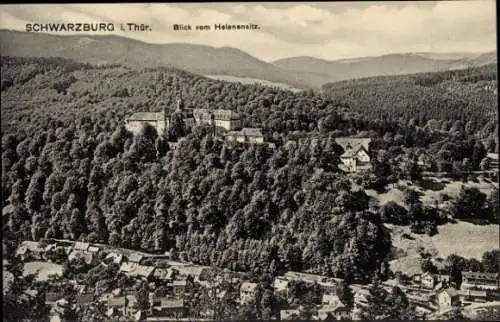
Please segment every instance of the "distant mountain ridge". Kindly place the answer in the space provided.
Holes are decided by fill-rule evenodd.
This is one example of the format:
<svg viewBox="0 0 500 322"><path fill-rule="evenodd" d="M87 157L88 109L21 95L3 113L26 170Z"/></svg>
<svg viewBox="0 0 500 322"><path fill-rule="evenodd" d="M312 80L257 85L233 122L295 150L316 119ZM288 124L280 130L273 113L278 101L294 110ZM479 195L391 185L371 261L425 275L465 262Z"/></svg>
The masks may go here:
<svg viewBox="0 0 500 322"><path fill-rule="evenodd" d="M42 33L32 33L8 30L0 30L0 55L5 56L34 57L61 57L77 61L98 64L114 63L136 68L153 67L172 67L203 75L218 75L242 78L260 79L269 82L282 83L298 89L317 88L326 83L352 79L383 75L394 75L438 71L476 66L496 62L496 52L486 53L477 57L466 55L451 59L447 57L438 59L427 57L440 54L425 53L409 54L394 54L376 57L367 57L336 61L329 61L311 57L293 57L270 62L263 61L239 49L228 47L214 47L203 45L179 43L159 44L151 44L124 37L112 35L57 35Z"/></svg>

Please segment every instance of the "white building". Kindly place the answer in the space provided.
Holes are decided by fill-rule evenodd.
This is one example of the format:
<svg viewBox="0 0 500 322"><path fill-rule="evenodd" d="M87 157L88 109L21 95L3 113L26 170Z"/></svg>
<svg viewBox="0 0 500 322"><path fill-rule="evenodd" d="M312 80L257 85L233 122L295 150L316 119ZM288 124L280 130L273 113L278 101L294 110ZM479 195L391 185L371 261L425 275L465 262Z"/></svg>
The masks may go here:
<svg viewBox="0 0 500 322"><path fill-rule="evenodd" d="M366 138L337 138L335 142L343 148L344 152L340 157L342 162L339 166L340 169L349 172L355 172L363 170L369 169L371 165L370 166L371 159L369 155L369 145L372 139Z"/></svg>

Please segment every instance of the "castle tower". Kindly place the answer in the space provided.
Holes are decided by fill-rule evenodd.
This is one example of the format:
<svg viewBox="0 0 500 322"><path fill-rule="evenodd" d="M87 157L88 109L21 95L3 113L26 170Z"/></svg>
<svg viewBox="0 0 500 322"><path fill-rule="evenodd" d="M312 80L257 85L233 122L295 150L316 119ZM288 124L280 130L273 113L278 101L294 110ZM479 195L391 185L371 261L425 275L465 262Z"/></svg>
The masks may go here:
<svg viewBox="0 0 500 322"><path fill-rule="evenodd" d="M179 92L179 97L177 99L176 105L176 109L177 111L181 111L182 112L184 108L184 103L182 98L182 94L180 93Z"/></svg>

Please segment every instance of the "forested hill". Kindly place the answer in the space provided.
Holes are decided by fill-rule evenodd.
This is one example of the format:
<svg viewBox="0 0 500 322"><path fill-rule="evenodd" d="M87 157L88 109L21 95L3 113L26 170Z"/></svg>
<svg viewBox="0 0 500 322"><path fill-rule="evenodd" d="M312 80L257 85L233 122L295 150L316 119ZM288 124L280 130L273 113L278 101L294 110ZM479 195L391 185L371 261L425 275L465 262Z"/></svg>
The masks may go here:
<svg viewBox="0 0 500 322"><path fill-rule="evenodd" d="M465 135L464 125L456 120L449 131L375 117L375 107L356 114L350 106L339 106L334 101L309 91L296 93L262 86L222 82L180 71L165 69L134 70L118 66L95 67L56 58L16 58L2 57L2 202L4 237L29 239L52 238L77 239L154 252L172 251L174 255L183 252L189 261L261 274L286 270L305 270L362 282L370 281L376 270L387 273L385 261L391 245L389 234L383 227L379 210L369 206L369 198L363 190L357 190L337 167L341 151L334 141L335 136L350 135L373 137L374 171L358 178L359 185L385 184L387 178L405 174L398 163L406 149L413 149L416 155L425 151L443 165L459 163L476 170L486 151L477 139ZM147 131L133 138L124 128L124 119L135 111L160 111L163 106L172 106L178 88L188 107L230 108L242 113L244 127L261 126L266 140L275 143L275 149L265 146L230 146L211 136L209 129L198 127L179 141L176 151L169 151L163 139ZM415 163L410 163L409 172L413 171Z"/></svg>
<svg viewBox="0 0 500 322"><path fill-rule="evenodd" d="M402 120L407 122L413 119L418 126L425 126L430 120L434 125L435 121L439 121L439 127L448 131L456 120L460 120L466 127L468 134L477 134L484 138L490 135L497 126L498 100L497 63L483 66L460 70L399 76L374 77L327 84L323 86L324 93L342 105L349 106L350 110L358 112L370 117L392 120Z"/></svg>
<svg viewBox="0 0 500 322"><path fill-rule="evenodd" d="M2 184L4 224L4 236L29 239L56 238L82 239L156 252L174 249L174 253L185 252L187 260L197 263L261 273L283 269L310 270L360 281L369 281L390 249L390 236L383 228L380 217L369 213L367 202L353 202L360 193L351 191L350 183L335 170L338 158L331 138L308 134L317 127L317 120L335 114L336 107L321 98L254 85L242 85L217 81L186 73L160 69L139 71L113 66L96 68L63 60L2 58L2 80L9 78L2 88ZM187 106L236 109L243 114L245 126L263 126L266 136L276 142L289 136L289 131L302 131L306 141L277 146L275 151L263 146L232 148L211 137L206 129L198 128L182 140L175 151L162 151L157 157L154 136L147 133L133 138L123 129L124 118L132 112L158 110L173 103L176 87L180 87ZM364 124L338 117L337 121L350 131ZM319 139L311 145L311 138Z"/></svg>

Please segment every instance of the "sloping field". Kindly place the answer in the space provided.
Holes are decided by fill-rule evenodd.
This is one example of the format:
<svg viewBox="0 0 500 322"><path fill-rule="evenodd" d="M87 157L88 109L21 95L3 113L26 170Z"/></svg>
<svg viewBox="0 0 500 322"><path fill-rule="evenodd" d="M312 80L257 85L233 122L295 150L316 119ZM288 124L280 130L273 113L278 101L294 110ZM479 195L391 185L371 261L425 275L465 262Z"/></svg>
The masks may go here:
<svg viewBox="0 0 500 322"><path fill-rule="evenodd" d="M382 205L390 201L393 201L403 206L407 206L403 203L404 197L404 192L396 187L399 186L405 186L422 193L420 198L423 204L432 205L437 201L440 202L440 194L446 194L452 199L456 198L459 194L462 186L469 188L478 188L483 193L489 196L494 188L498 187L498 183L488 182L480 179L477 183L469 181L465 183L458 181L454 181L437 178L429 178L420 185L409 185L404 181L400 181L393 189L389 184L389 189L385 192L380 194L371 189L367 189L366 193L370 196L378 200L380 205Z"/></svg>
<svg viewBox="0 0 500 322"><path fill-rule="evenodd" d="M293 92L299 91L301 90L282 83L273 82L265 80L252 78L242 77L229 76L223 75L204 75L205 77L213 79L218 80L229 82L238 82L244 84L257 84L265 86L277 87L281 89L295 91Z"/></svg>
<svg viewBox="0 0 500 322"><path fill-rule="evenodd" d="M405 227L390 225L386 225L391 231L392 240L393 246L397 248L401 257L390 262L391 270L396 271L400 271L410 276L414 274L421 273L420 262L419 248L423 248L427 252L431 254L433 258L445 258L451 254L455 254L467 258L475 258L480 260L482 255L485 251L490 251L499 248L499 225L477 225L466 222L460 222L454 224L450 223L438 227L439 233L431 237L427 235L419 235L411 233L409 227ZM404 233L410 235L414 240L403 237Z"/></svg>

